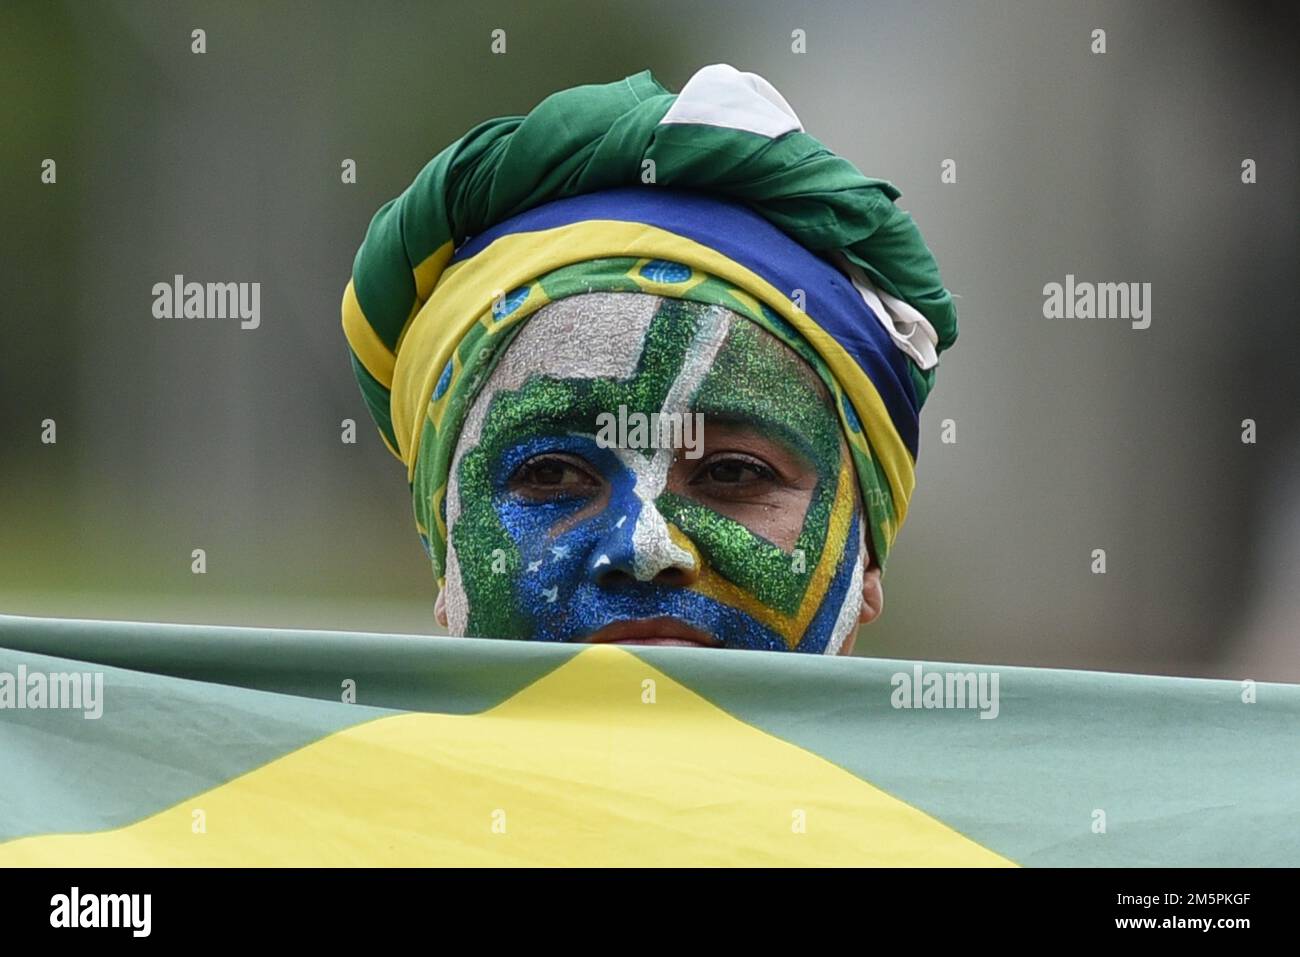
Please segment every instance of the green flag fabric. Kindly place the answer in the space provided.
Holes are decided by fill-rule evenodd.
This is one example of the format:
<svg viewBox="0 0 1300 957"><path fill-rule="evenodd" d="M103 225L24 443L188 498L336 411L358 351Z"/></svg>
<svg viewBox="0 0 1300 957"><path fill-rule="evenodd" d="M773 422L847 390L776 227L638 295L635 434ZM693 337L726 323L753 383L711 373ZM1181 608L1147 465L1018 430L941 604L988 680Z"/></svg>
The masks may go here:
<svg viewBox="0 0 1300 957"><path fill-rule="evenodd" d="M0 616L0 866L197 865L654 865L1261 866L1300 864L1300 686L1036 669L673 648L640 648Z"/></svg>

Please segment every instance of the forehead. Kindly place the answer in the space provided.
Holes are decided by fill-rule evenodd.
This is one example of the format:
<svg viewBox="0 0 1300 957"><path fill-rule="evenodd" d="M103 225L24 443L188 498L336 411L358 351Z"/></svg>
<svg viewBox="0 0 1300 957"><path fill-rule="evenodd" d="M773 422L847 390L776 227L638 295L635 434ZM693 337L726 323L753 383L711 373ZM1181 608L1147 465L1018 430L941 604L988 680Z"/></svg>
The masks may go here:
<svg viewBox="0 0 1300 957"><path fill-rule="evenodd" d="M485 405L494 393L519 391L532 379L639 381L645 386L635 392L641 403L652 407L679 397L683 378L691 381L692 408L704 412L727 413L733 393L746 392L752 412L756 395L766 394L771 412L797 398L800 406L814 403L830 410L831 401L824 385L807 363L767 330L723 307L638 293L592 293L564 298L545 307L528 320L504 351L475 405Z"/></svg>

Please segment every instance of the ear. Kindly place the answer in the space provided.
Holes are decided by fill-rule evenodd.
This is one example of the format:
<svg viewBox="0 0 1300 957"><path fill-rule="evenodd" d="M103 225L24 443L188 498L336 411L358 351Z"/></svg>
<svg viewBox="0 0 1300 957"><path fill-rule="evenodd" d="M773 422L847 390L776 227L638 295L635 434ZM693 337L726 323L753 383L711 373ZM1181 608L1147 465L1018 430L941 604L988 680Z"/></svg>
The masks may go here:
<svg viewBox="0 0 1300 957"><path fill-rule="evenodd" d="M883 590L880 567L872 566L864 574L862 589L862 603L859 614L859 624L868 624L874 621L883 611ZM851 656L858 632L856 628L846 639L840 649L839 654Z"/></svg>
<svg viewBox="0 0 1300 957"><path fill-rule="evenodd" d="M445 588L440 589L436 599L434 611L437 622L444 628L448 628L448 620L445 597L446 593Z"/></svg>
<svg viewBox="0 0 1300 957"><path fill-rule="evenodd" d="M883 612L883 588L881 580L881 568L873 565L865 571L863 581L863 603L860 611L859 620L861 624L870 624Z"/></svg>

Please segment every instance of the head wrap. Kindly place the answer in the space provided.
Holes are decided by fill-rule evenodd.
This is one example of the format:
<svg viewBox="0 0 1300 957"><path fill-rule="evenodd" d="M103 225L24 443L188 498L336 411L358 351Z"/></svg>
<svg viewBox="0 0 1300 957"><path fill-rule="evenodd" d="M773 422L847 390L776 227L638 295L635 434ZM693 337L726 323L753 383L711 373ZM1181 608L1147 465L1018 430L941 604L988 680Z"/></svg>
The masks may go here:
<svg viewBox="0 0 1300 957"><path fill-rule="evenodd" d="M360 389L387 445L407 466L420 533L441 578L445 559L445 494L448 471L464 412L498 356L528 315L557 298L594 291L634 291L722 304L761 324L809 360L835 398L859 475L877 560L882 566L904 517L913 487L920 409L933 384L938 355L956 339L956 310L911 216L894 206L898 191L887 182L869 178L807 134L779 93L759 77L719 64L702 70L674 97L646 71L616 83L578 87L550 96L526 116L487 120L433 158L404 193L378 211L357 254L343 301L343 325Z"/></svg>

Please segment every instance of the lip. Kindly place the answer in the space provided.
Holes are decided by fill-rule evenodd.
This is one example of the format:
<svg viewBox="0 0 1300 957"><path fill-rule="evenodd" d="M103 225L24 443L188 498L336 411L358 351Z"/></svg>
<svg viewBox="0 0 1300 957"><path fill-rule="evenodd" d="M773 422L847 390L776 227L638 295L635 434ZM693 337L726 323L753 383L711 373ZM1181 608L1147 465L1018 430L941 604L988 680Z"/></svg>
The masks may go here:
<svg viewBox="0 0 1300 957"><path fill-rule="evenodd" d="M602 644L703 647L720 648L722 644L711 635L671 617L620 621L604 626L581 640L585 643Z"/></svg>

